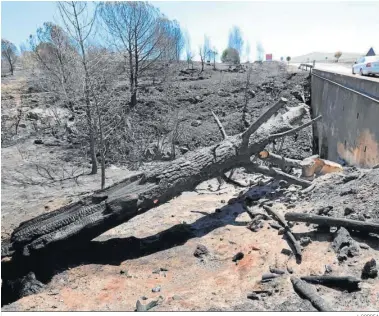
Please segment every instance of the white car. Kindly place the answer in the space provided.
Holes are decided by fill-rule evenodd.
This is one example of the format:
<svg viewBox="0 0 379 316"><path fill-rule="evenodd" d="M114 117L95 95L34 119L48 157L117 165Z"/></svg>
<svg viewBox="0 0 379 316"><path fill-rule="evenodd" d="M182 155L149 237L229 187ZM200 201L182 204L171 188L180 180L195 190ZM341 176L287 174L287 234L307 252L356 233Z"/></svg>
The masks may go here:
<svg viewBox="0 0 379 316"><path fill-rule="evenodd" d="M379 56L366 56L358 59L354 64L352 68L352 74L358 74L358 73L363 76L364 75L379 75Z"/></svg>

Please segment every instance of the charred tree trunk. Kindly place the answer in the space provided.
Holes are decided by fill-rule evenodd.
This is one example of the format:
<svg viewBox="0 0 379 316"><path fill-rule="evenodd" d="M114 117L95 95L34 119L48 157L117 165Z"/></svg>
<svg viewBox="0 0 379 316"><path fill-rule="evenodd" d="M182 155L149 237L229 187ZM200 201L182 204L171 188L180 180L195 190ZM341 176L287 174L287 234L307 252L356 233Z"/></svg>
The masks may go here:
<svg viewBox="0 0 379 316"><path fill-rule="evenodd" d="M131 97L131 106L134 107L137 105L137 97L138 85L139 65L139 60L138 45L137 41L138 35L135 29L134 36L134 56L135 60L134 65L134 88L133 93Z"/></svg>
<svg viewBox="0 0 379 316"><path fill-rule="evenodd" d="M99 129L100 147L101 167L101 189L104 189L105 185L105 145L104 141L103 124L102 116L101 111L99 108L99 104L98 104L97 100L95 100L97 113L98 119Z"/></svg>
<svg viewBox="0 0 379 316"><path fill-rule="evenodd" d="M136 106L137 104L137 91L134 87L133 90L133 91L131 95L131 106L132 108Z"/></svg>
<svg viewBox="0 0 379 316"><path fill-rule="evenodd" d="M97 174L98 167L96 153L95 143L95 139L93 123L91 123L89 124L90 134L90 147L91 165L91 174ZM91 121L92 121L91 115L89 110L89 116L88 120Z"/></svg>
<svg viewBox="0 0 379 316"><path fill-rule="evenodd" d="M14 69L13 64L14 63L10 62L10 70L12 77L14 74Z"/></svg>
<svg viewBox="0 0 379 316"><path fill-rule="evenodd" d="M276 111L266 111L258 120L262 126L258 127L254 124L243 133L233 136L227 136L219 120L215 120L219 126L224 138L220 143L191 152L171 162L162 163L151 170L126 179L104 190L96 192L90 197L47 214L42 215L23 223L13 232L9 249L13 247L14 251L21 256L28 256L43 249L48 249L59 245L71 247L83 242L88 242L111 228L127 221L137 215L141 214L158 205L166 202L185 191L194 189L197 185L206 180L215 177L236 167L251 167L250 157L260 152L277 137L290 134L299 128L293 128L291 124L297 121L307 112L306 104L291 108L286 112L270 119L270 117L286 103L287 99L280 99L273 107ZM254 138L250 136L254 133Z"/></svg>

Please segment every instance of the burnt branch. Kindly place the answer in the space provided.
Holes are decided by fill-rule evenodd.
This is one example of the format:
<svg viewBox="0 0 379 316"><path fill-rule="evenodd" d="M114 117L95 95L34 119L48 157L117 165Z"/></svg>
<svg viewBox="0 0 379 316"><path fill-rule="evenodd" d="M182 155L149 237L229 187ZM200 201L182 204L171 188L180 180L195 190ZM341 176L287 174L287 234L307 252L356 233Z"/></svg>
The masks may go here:
<svg viewBox="0 0 379 316"><path fill-rule="evenodd" d="M303 187L304 188L311 186L311 182L303 179L298 178L292 175L286 173L278 169L261 166L255 163L251 163L244 166L249 172L253 172L260 173L279 179L285 180L292 184L298 185Z"/></svg>
<svg viewBox="0 0 379 316"><path fill-rule="evenodd" d="M221 134L224 140L225 139L228 137L223 126L218 118L212 110L212 114L216 122L216 124L217 124Z"/></svg>
<svg viewBox="0 0 379 316"><path fill-rule="evenodd" d="M276 219L285 230L285 234L290 242L294 251L296 258L299 262L301 262L302 256L301 248L299 243L293 235L291 230L283 216L272 208L266 205L263 205L263 208L272 216Z"/></svg>
<svg viewBox="0 0 379 316"><path fill-rule="evenodd" d="M265 122L269 120L271 116L278 112L280 108L284 106L288 101L287 99L283 98L282 98L272 106L264 113L252 124L249 127L246 131L242 133L242 137L245 143L248 143L248 141L251 135L259 129Z"/></svg>
<svg viewBox="0 0 379 316"><path fill-rule="evenodd" d="M299 160L284 157L273 153L266 150L260 151L257 155L259 159L268 161L271 163L278 165L282 167L284 166L288 166L297 168L301 168L301 161Z"/></svg>
<svg viewBox="0 0 379 316"><path fill-rule="evenodd" d="M231 178L231 175L228 177L223 173L221 176L222 179L227 183L234 185L238 187L245 188L250 186L246 184L241 184L241 183Z"/></svg>
<svg viewBox="0 0 379 316"><path fill-rule="evenodd" d="M285 132L274 134L270 135L270 139L275 139L294 134L303 129L314 123L322 118L322 115L319 115L319 116L306 123L302 124L302 125L292 129Z"/></svg>

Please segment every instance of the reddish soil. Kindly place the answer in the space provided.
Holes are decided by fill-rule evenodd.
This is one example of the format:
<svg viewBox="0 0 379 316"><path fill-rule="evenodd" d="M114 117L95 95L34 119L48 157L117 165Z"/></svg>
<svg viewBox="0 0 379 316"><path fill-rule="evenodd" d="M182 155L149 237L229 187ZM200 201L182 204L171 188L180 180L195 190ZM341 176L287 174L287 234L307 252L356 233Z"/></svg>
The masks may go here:
<svg viewBox="0 0 379 316"><path fill-rule="evenodd" d="M311 234L313 242L304 248L302 264L297 265L294 258L282 253L282 249L290 249L286 241L266 222L263 228L255 233L246 228L249 218L239 204L223 206L221 212L215 214L215 208L222 206L221 200L227 200L235 195L238 190L228 187L227 192L220 195L210 193L201 195L185 194L105 233L96 241L108 250L109 257L102 258L103 264L93 263L80 264L55 275L44 291L38 294L25 297L14 303L5 307L5 310L72 311L134 311L138 299L144 304L161 296L160 303L153 311L257 310L316 310L306 301L301 300L293 290L289 273L269 283L260 284L262 273L269 272L269 266L286 270L292 267L294 276L301 276L324 273L326 264L332 265L333 275L352 275L358 277L362 267L372 257L379 259L377 250L373 248L362 250L361 255L339 265L334 252L330 248L331 234ZM364 281L360 292L346 293L321 286L317 286L320 295L338 311L360 310L365 311L379 310L379 284L377 280ZM247 300L247 294L256 289L271 289L274 295L256 301ZM198 244L206 246L210 253L202 259L196 258L193 254ZM140 239L139 248L135 251L128 247L128 239L131 235ZM301 224L293 226L294 233L305 233L314 229ZM231 258L239 251L244 253L244 258L236 263ZM286 208L280 203L274 203L275 209L286 212ZM180 226L189 226L194 236L187 236L188 232ZM162 291L153 294L152 289L159 285ZM166 272L152 273L159 268L168 269ZM142 300L143 295L149 299ZM301 211L296 208L290 211Z"/></svg>

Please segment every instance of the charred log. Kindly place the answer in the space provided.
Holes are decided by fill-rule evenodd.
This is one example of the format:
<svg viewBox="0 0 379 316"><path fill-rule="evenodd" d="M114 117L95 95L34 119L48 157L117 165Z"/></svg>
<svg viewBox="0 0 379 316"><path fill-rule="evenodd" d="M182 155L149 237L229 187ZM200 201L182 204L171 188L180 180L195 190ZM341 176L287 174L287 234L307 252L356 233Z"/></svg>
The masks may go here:
<svg viewBox="0 0 379 316"><path fill-rule="evenodd" d="M359 290L359 284L361 280L351 276L338 276L323 275L319 276L309 276L301 277L301 280L314 284L319 284L327 286L334 288L338 288L343 290L352 291Z"/></svg>
<svg viewBox="0 0 379 316"><path fill-rule="evenodd" d="M315 308L320 311L333 311L333 310L327 303L323 298L318 295L316 290L310 285L303 281L295 277L291 277L291 281L296 292L297 292L303 297L310 301Z"/></svg>
<svg viewBox="0 0 379 316"><path fill-rule="evenodd" d="M324 216L315 215L304 213L285 213L285 219L289 221L302 222L317 224L324 226L331 227L345 227L346 229L355 230L360 232L369 233L379 233L379 224L377 223L361 221L342 218L336 218Z"/></svg>

